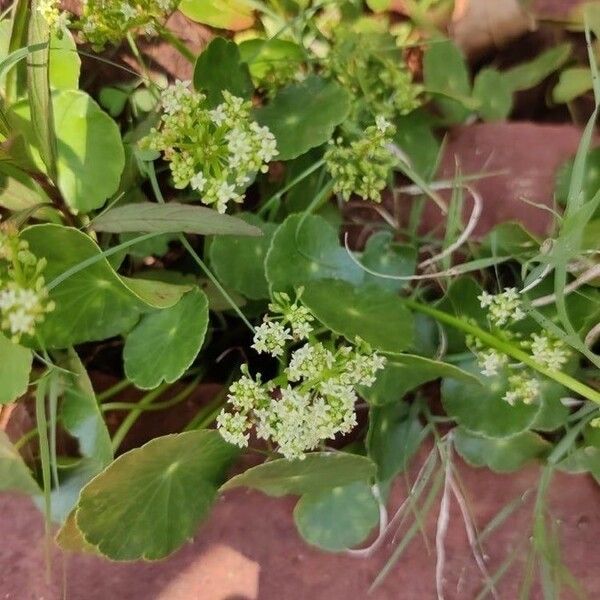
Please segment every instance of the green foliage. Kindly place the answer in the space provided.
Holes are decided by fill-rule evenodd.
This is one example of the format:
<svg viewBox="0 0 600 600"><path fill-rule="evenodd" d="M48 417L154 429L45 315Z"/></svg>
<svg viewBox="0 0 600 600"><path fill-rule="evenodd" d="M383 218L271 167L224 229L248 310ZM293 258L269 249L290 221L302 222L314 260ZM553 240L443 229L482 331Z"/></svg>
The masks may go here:
<svg viewBox="0 0 600 600"><path fill-rule="evenodd" d="M335 83L316 76L311 75L301 83L291 84L280 90L268 105L256 111L256 119L262 125L267 126L276 137L280 160L287 160L295 158L315 147L330 141L335 127L345 119L350 109L350 97L344 89Z"/></svg>
<svg viewBox="0 0 600 600"><path fill-rule="evenodd" d="M0 332L0 405L14 402L27 391L33 358L32 354L30 350L12 342Z"/></svg>
<svg viewBox="0 0 600 600"><path fill-rule="evenodd" d="M0 491L20 492L27 494L35 494L39 492L39 488L30 471L18 452L12 444L4 431L0 431Z"/></svg>
<svg viewBox="0 0 600 600"><path fill-rule="evenodd" d="M208 300L205 294L197 288L185 294L174 306L143 316L138 325L127 335L123 352L124 368L127 376L139 389L153 389L163 382L171 383L180 378L196 357L203 343L208 326Z"/></svg>
<svg viewBox="0 0 600 600"><path fill-rule="evenodd" d="M252 13L252 9L247 3L242 0L208 0L201 2L194 0L182 0L178 6L179 10L186 16L192 20L213 27L236 31L245 29L251 26L254 20Z"/></svg>
<svg viewBox="0 0 600 600"><path fill-rule="evenodd" d="M221 37L215 37L198 57L195 64L193 78L194 88L206 94L209 106L213 107L223 102L222 90L226 90L235 96L245 98L251 98L253 88L248 67L245 63L241 62L240 52L237 45L233 42ZM219 69L214 69L215 65L219 65Z"/></svg>
<svg viewBox="0 0 600 600"><path fill-rule="evenodd" d="M86 542L96 547L100 553L113 560L130 560L139 559L154 560L165 557L194 535L199 524L206 516L217 495L218 486L238 452L234 448L223 441L216 431L198 430L156 438L142 447L123 454L83 489L76 507L76 523Z"/></svg>

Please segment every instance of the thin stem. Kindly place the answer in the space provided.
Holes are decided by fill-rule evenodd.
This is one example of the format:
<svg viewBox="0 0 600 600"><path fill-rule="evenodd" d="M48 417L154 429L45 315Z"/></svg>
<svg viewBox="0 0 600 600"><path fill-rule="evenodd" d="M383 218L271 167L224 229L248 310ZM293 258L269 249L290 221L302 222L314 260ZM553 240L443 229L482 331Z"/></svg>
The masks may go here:
<svg viewBox="0 0 600 600"><path fill-rule="evenodd" d="M428 315L441 322L475 336L485 344L523 363L549 378L590 400L600 405L600 393L587 385L562 372L550 369L539 363L530 355L508 341L500 338L467 321L413 300L405 299L404 302L409 308Z"/></svg>
<svg viewBox="0 0 600 600"><path fill-rule="evenodd" d="M223 387L209 404L199 410L199 411L195 416L188 424L184 430L187 431L204 428L211 424L213 422L221 408L225 402L225 397L228 390L228 386L226 383Z"/></svg>
<svg viewBox="0 0 600 600"><path fill-rule="evenodd" d="M223 287L218 280L196 252L183 234L179 234L178 238L183 246L188 252L192 258L225 299L235 312L250 330L254 334L254 328L229 294ZM164 205L165 200L159 185L153 163L148 161L148 173L152 189L157 201Z"/></svg>
<svg viewBox="0 0 600 600"><path fill-rule="evenodd" d="M100 403L104 402L117 395L122 391L126 389L131 386L131 382L127 378L115 384L106 390L96 395L97 402Z"/></svg>
<svg viewBox="0 0 600 600"><path fill-rule="evenodd" d="M139 402L138 407L130 412L123 421L118 429L115 433L112 440L112 447L114 453L122 443L126 435L147 406L160 396L163 392L169 388L171 384L163 384L145 395Z"/></svg>
<svg viewBox="0 0 600 600"><path fill-rule="evenodd" d="M195 55L184 43L180 38L171 32L168 28L164 27L159 30L160 35L168 42L187 60L192 64L194 64L196 59Z"/></svg>

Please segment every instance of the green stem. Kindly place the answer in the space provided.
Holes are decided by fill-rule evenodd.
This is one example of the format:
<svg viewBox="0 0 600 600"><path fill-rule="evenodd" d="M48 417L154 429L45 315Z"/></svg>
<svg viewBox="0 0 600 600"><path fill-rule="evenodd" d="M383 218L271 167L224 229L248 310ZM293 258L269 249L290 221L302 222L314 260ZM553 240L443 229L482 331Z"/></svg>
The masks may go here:
<svg viewBox="0 0 600 600"><path fill-rule="evenodd" d="M21 436L14 444L14 449L19 450L34 438L38 436L38 428L36 427Z"/></svg>
<svg viewBox="0 0 600 600"><path fill-rule="evenodd" d="M96 397L98 403L104 402L117 395L122 391L126 389L131 386L131 382L127 378L115 384L106 390L97 394Z"/></svg>
<svg viewBox="0 0 600 600"><path fill-rule="evenodd" d="M113 453L117 450L122 443L125 437L131 428L147 406L151 404L156 399L167 389L170 387L170 384L163 384L145 395L139 402L137 408L130 412L123 421L113 436L112 443Z"/></svg>
<svg viewBox="0 0 600 600"><path fill-rule="evenodd" d="M161 28L159 32L162 37L168 42L187 60L192 64L195 64L196 57L194 53L184 44L182 40L165 27L166 28Z"/></svg>
<svg viewBox="0 0 600 600"><path fill-rule="evenodd" d="M255 330L252 325L229 294L223 287L218 280L196 252L183 234L179 234L178 239L193 259L203 272L218 290L235 312L250 330L253 334ZM156 200L163 205L165 201L159 186L153 162L147 162L148 173L151 184Z"/></svg>
<svg viewBox="0 0 600 600"><path fill-rule="evenodd" d="M500 338L467 321L413 300L405 299L404 302L407 307L430 316L439 321L476 337L487 346L495 349L519 361L567 388L600 405L600 392L564 373L546 367L535 360L532 356L505 339Z"/></svg>
<svg viewBox="0 0 600 600"><path fill-rule="evenodd" d="M188 424L185 428L185 431L187 431L204 428L212 423L220 411L225 401L225 397L228 391L229 386L225 384L215 397L209 404L202 408Z"/></svg>

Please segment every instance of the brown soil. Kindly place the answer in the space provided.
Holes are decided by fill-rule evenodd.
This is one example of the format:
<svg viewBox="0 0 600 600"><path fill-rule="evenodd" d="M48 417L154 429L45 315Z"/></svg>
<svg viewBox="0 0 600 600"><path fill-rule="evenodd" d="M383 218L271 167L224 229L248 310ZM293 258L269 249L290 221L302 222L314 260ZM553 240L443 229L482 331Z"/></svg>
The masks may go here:
<svg viewBox="0 0 600 600"><path fill-rule="evenodd" d="M368 596L368 588L395 546L391 542L372 558L367 560L313 550L298 538L292 519L293 498L272 499L255 492L237 491L226 494L218 503L209 520L198 532L196 540L162 563L115 564L95 557L75 555L54 558L52 585L45 580L43 527L41 515L28 501L13 495L0 495L0 529L3 533L0 548L0 598L8 600L61 599L61 562L65 569L65 590L67 600L291 600L322 599L427 600L435 598L434 556L435 514L427 522L427 546L422 536L416 537L380 588ZM600 533L600 490L589 478L558 474L551 489L552 514L560 529L565 561L591 598L600 596L600 579L597 556L593 551ZM502 476L460 465L459 472L466 489L475 522L482 528L505 505L537 484L539 469L533 466L513 475ZM447 559L445 573L446 600L469 600L475 598L483 583L470 553L458 507L453 504L446 542ZM530 535L533 496L532 492L523 507L489 538L486 547L488 569L492 573L511 552ZM497 588L501 599L516 599L525 558L524 554ZM393 506L397 506L404 494L399 488L394 495ZM542 598L537 589L530 599Z"/></svg>

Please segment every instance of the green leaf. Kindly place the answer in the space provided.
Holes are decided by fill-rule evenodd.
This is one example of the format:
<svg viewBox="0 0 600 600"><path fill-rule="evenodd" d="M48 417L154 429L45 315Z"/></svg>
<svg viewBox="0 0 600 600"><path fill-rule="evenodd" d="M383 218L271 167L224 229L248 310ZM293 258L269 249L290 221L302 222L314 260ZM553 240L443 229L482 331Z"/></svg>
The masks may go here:
<svg viewBox="0 0 600 600"><path fill-rule="evenodd" d="M208 299L203 292L196 288L186 294L172 307L146 315L134 329L127 335L123 352L125 375L140 389L153 389L163 382L171 383L180 378L196 357L204 341L208 325Z"/></svg>
<svg viewBox="0 0 600 600"><path fill-rule="evenodd" d="M208 514L217 494L217 489L226 471L238 454L237 449L223 441L218 431L196 430L157 438L145 445L123 454L83 488L76 510L76 523L87 543L97 547L98 551L113 560L160 559L174 551L194 534L199 524Z"/></svg>
<svg viewBox="0 0 600 600"><path fill-rule="evenodd" d="M97 261L58 284L50 291L50 297L56 304L55 310L47 315L39 330L46 348L63 348L77 343L104 339L118 334L131 328L138 319L140 314L154 308L165 308L176 303L189 286L177 286L155 281L121 278L112 268L96 244L90 237L75 229L51 224L31 226L23 231L22 238L28 242L32 251L36 256L45 258L48 262L44 275L48 284L87 259Z"/></svg>
<svg viewBox="0 0 600 600"><path fill-rule="evenodd" d="M502 373L495 377L487 377L479 373L479 369L475 361L471 361L460 366L467 371L477 376L480 381L481 385L466 382L454 379L444 379L442 386L442 403L448 415L457 421L457 423L473 432L492 438L503 438L512 436L531 428L541 408L540 404L527 405L519 402L513 406L502 399L508 387L506 374Z"/></svg>
<svg viewBox="0 0 600 600"><path fill-rule="evenodd" d="M276 291L288 291L312 281L327 279L340 279L359 284L363 278L363 271L348 255L344 248L340 247L336 230L321 216L293 214L289 216L280 226L273 236L265 264L266 277L272 289Z"/></svg>
<svg viewBox="0 0 600 600"><path fill-rule="evenodd" d="M5 492L11 491L34 495L40 492L40 488L34 479L29 469L13 445L4 431L0 430L0 491Z"/></svg>
<svg viewBox="0 0 600 600"><path fill-rule="evenodd" d="M567 103L593 89L592 77L590 69L586 67L573 67L562 70L558 82L554 88L552 94L552 100L556 103Z"/></svg>
<svg viewBox="0 0 600 600"><path fill-rule="evenodd" d="M52 93L52 107L57 138L57 185L66 203L75 211L85 213L101 207L110 196L117 191L125 162L125 156L118 125L98 105L87 93L77 90L62 90ZM23 102L14 106L12 115L16 120L16 127L23 132L31 146L32 158L42 167L31 130L29 109Z"/></svg>
<svg viewBox="0 0 600 600"><path fill-rule="evenodd" d="M194 88L206 94L209 105L214 107L224 101L222 91L226 90L235 96L247 99L251 97L253 91L253 87L248 66L241 62L240 52L236 43L221 37L215 37L198 57L195 64L193 76Z"/></svg>
<svg viewBox="0 0 600 600"><path fill-rule="evenodd" d="M538 55L534 60L514 67L503 72L503 76L507 85L513 92L528 89L536 86L558 69L569 59L573 46L569 43L562 43Z"/></svg>
<svg viewBox="0 0 600 600"><path fill-rule="evenodd" d="M13 343L0 332L0 405L14 402L26 392L29 384L29 378L33 359L32 352L28 349Z"/></svg>
<svg viewBox="0 0 600 600"><path fill-rule="evenodd" d="M0 206L8 209L12 211L19 211L30 209L39 204L50 203L50 200L43 189L36 180L31 177L24 171L6 161L0 161ZM42 209L35 215L39 217L43 214L42 210L48 215L48 209Z"/></svg>
<svg viewBox="0 0 600 600"><path fill-rule="evenodd" d="M596 480L596 482L600 482L600 448L588 445L574 449L567 457L557 464L557 468L572 474L579 474L590 473Z"/></svg>
<svg viewBox="0 0 600 600"><path fill-rule="evenodd" d="M310 544L327 551L336 552L342 551L357 545L365 539L376 525L379 519L379 506L368 483L358 481L348 485L336 487L332 489L302 496L294 510L294 518L296 526L301 536Z"/></svg>
<svg viewBox="0 0 600 600"><path fill-rule="evenodd" d="M499 439L494 439L475 434L458 426L453 431L454 444L457 451L465 461L476 467L487 467L496 472L506 473L518 470L531 460L544 456L552 448L551 444L533 432L528 431L517 434L509 438Z"/></svg>
<svg viewBox="0 0 600 600"><path fill-rule="evenodd" d="M260 229L235 217L219 213L212 209L200 206L195 206L173 202L162 204L147 202L140 202L122 205L107 211L95 219L92 224L93 230L113 233L138 232L177 233L181 232L205 235L238 235L261 236Z"/></svg>
<svg viewBox="0 0 600 600"><path fill-rule="evenodd" d="M450 378L477 386L481 384L476 376L454 365L415 355L403 354L389 359L383 370L379 372L376 382L370 388L361 388L361 395L373 406L380 406L399 401L409 392L426 383L442 377Z"/></svg>
<svg viewBox="0 0 600 600"><path fill-rule="evenodd" d="M588 152L583 170L582 192L584 200L590 200L600 189L600 148L594 148ZM573 171L574 159L570 159L560 167L556 174L555 194L557 201L562 205L566 205L569 195L569 188L573 175ZM600 216L600 207L595 214Z"/></svg>
<svg viewBox="0 0 600 600"><path fill-rule="evenodd" d="M382 407L372 407L369 412L369 428L366 440L368 455L378 466L378 482L387 483L399 473L403 472L409 467L410 461L420 446L425 436L426 432L420 422L418 415L418 403L409 407L405 402L396 402Z"/></svg>
<svg viewBox="0 0 600 600"><path fill-rule="evenodd" d="M484 68L478 74L474 81L473 96L478 99L480 104L478 110L479 115L486 121L495 121L507 119L511 111L513 102L513 97L512 90L508 84L505 77L499 72L492 68Z"/></svg>
<svg viewBox="0 0 600 600"><path fill-rule="evenodd" d="M242 41L239 45L239 51L243 62L247 63L252 77L259 81L268 76L271 71L279 69L283 65L292 72L296 68L298 68L304 59L304 54L302 48L293 42L276 38L267 39L256 38Z"/></svg>
<svg viewBox="0 0 600 600"><path fill-rule="evenodd" d="M269 298L269 289L265 274L264 261L274 233L277 228L276 224L263 222L260 218L250 213L239 216L244 221L259 228L264 234L260 237L218 237L212 240L209 251L210 261L218 278L225 286L242 294L250 299L257 300Z"/></svg>
<svg viewBox="0 0 600 600"><path fill-rule="evenodd" d="M28 44L33 45L45 43L45 48L31 52L27 64L27 82L28 86L27 95L29 112L31 116L31 131L42 162L51 179L55 182L57 175L57 146L56 131L59 127L56 123L55 108L50 96L49 65L49 45L50 35L48 26L39 9L39 0L33 0L31 4L31 12L29 17Z"/></svg>
<svg viewBox="0 0 600 600"><path fill-rule="evenodd" d="M427 181L433 177L438 161L438 156L440 152L440 143L433 131L431 118L422 111L416 110L407 115L399 117L395 120L396 130L394 137L396 143L410 159L413 169Z"/></svg>
<svg viewBox="0 0 600 600"><path fill-rule="evenodd" d="M561 399L570 396L570 392L562 386L548 379L544 379L540 384L540 400L541 408L534 421L531 428L540 431L553 431L563 426L570 412L569 408L562 403Z"/></svg>
<svg viewBox="0 0 600 600"><path fill-rule="evenodd" d="M59 470L60 485L51 491L51 517L54 522L62 523L66 520L76 503L82 488L86 484L112 461L113 457L110 437L90 381L84 366L74 350L69 349L68 354L58 362L65 370L60 372L61 384L64 390L60 405L59 416L63 429L78 442L79 452L82 458ZM41 510L44 505L44 496L40 492L34 500Z"/></svg>
<svg viewBox="0 0 600 600"><path fill-rule="evenodd" d="M286 459L276 459L251 468L227 481L221 488L222 491L242 487L247 487L261 491L270 496L298 495L317 493L337 487L344 486L357 481L367 481L374 477L376 472L376 465L368 458L352 454L319 452L309 454L302 460L290 461Z"/></svg>
<svg viewBox="0 0 600 600"><path fill-rule="evenodd" d="M308 283L301 299L321 323L334 332L344 336L350 341L354 341L358 336L374 348L386 352L401 352L412 345L414 333L412 314L403 304L400 298L394 293L373 287L355 288L347 282L330 280Z"/></svg>
<svg viewBox="0 0 600 600"><path fill-rule="evenodd" d="M78 89L81 65L81 61L77 52L77 48L72 35L68 29L64 28L61 32L61 36L54 32L50 38L49 69L50 87L57 89Z"/></svg>
<svg viewBox="0 0 600 600"><path fill-rule="evenodd" d="M212 27L224 29L232 31L239 31L250 28L254 22L253 10L251 6L243 0L183 0L178 4L178 9L187 17L192 20Z"/></svg>
<svg viewBox="0 0 600 600"><path fill-rule="evenodd" d="M417 257L417 250L412 246L395 243L393 234L388 231L381 231L370 236L367 242L360 262L369 269L378 273L404 277L411 276L415 273ZM371 284L392 291L399 291L408 285L409 281L396 280L378 277L365 272L364 277L365 284Z"/></svg>
<svg viewBox="0 0 600 600"><path fill-rule="evenodd" d="M335 127L347 117L350 109L350 98L346 90L333 82L329 82L315 75L310 75L303 82L291 84L281 89L268 105L257 110L255 117L260 124L269 128L277 140L278 160L288 160L299 156L312 148L325 143L332 137Z"/></svg>
<svg viewBox="0 0 600 600"><path fill-rule="evenodd" d="M464 58L457 46L450 41L435 42L426 49L423 61L423 72L425 84L428 92L437 94L436 103L446 118L451 123L459 123L465 120L471 112L465 105L465 101L469 101L471 94L471 86L468 68Z"/></svg>

